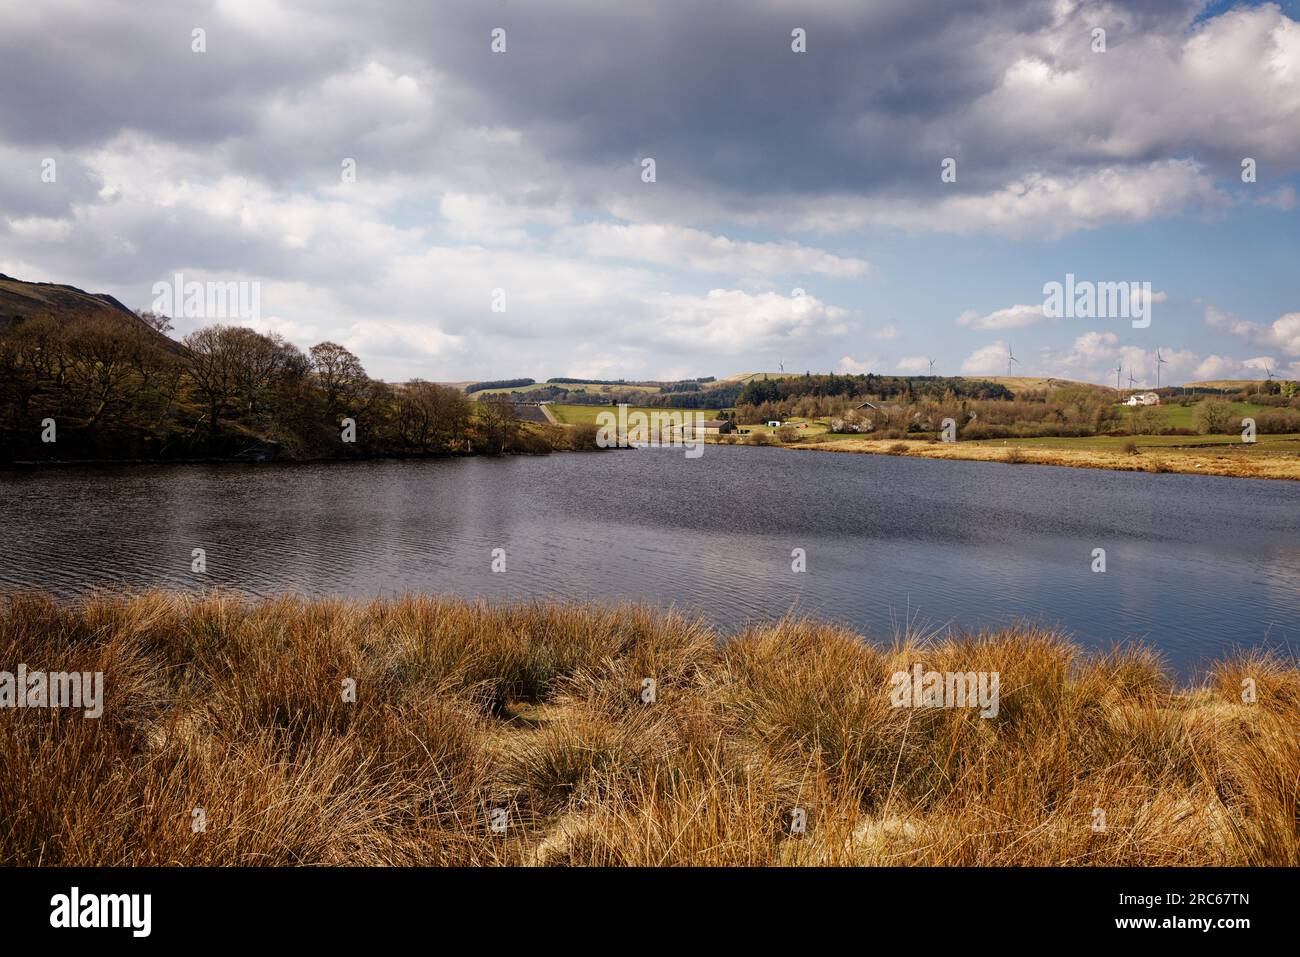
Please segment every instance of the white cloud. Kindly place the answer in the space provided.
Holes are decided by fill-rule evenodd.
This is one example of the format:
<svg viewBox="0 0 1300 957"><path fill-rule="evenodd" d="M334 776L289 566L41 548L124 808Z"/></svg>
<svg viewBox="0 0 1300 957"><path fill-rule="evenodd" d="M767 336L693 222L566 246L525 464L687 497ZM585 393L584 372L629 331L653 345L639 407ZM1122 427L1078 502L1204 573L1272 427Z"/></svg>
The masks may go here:
<svg viewBox="0 0 1300 957"><path fill-rule="evenodd" d="M1271 325L1268 338L1270 342L1275 344L1289 355L1300 356L1300 312L1291 312L1276 320Z"/></svg>
<svg viewBox="0 0 1300 957"><path fill-rule="evenodd" d="M1300 363L1285 364L1277 362L1273 356L1260 356L1243 359L1214 354L1206 357L1196 366L1191 375L1192 381L1213 380L1264 380L1270 371L1274 376L1295 376L1300 368Z"/></svg>
<svg viewBox="0 0 1300 957"><path fill-rule="evenodd" d="M791 312L793 286L857 307L872 269L865 248L819 234L871 229L1037 240L1082 230L1227 209L1270 221L1296 205L1295 189L1281 180L1300 168L1300 26L1272 3L1193 20L1186 4L1091 5L1062 0L989 5L975 14L889 5L815 4L807 11L859 56L828 55L808 83L744 83L745 69L765 70L751 43L783 15L770 7L660 5L637 20L639 43L600 57L627 24L582 2L511 13L518 23L569 38L487 64L463 42L478 6L450 1L432 8L302 4L291 0L216 0L206 58L187 52L188 16L178 5L137 17L123 3L30 5L7 12L0 43L0 80L33 95L0 99L0 169L0 258L12 275L80 284L146 306L150 284L178 269L215 278L259 278L267 324L303 345L328 336L355 347L376 375L463 378L508 364L717 373L712 354L753 357L790 342L812 364L899 337L898 325L869 329L857 313L810 296L805 314ZM1021 361L1112 380L1106 365L1151 363L1148 352L1099 333ZM1300 357L1300 312L1259 325L1205 310L1207 325L1270 355ZM963 313L959 325L997 335L1041 321L1039 304ZM626 82L667 50L700 68L663 73L651 87ZM907 318L907 334L934 335L965 302L938 313ZM642 189L635 158L653 142L661 179ZM1112 41L1104 57L1088 50L1088 27L1103 15ZM1242 155L1259 160L1260 183L1244 189L1236 173ZM59 185L38 182L39 158L59 153ZM938 157L961 157L958 183L939 183ZM1001 342L990 359L966 359L999 375L1006 366ZM485 308L492 288L507 288L506 314ZM339 161L357 158L358 182L341 183ZM740 78L722 100L698 91ZM991 270L1023 255L994 249ZM940 258L942 243L917 250ZM826 96L804 110L810 90ZM834 340L852 330L857 347Z"/></svg>
<svg viewBox="0 0 1300 957"><path fill-rule="evenodd" d="M1090 160L1138 162L1149 156L1225 152L1235 165L1244 155L1281 161L1300 152L1300 26L1273 4L1227 11L1202 21L1190 29L1157 30L1132 21L1121 7L1061 3L1041 45L1009 63L1000 83L961 117L964 128L986 128L1027 150L1049 149L1078 162ZM1077 39L1098 22L1100 12L1109 30L1108 50L1099 55Z"/></svg>
<svg viewBox="0 0 1300 957"><path fill-rule="evenodd" d="M1075 352L1088 360L1103 359L1109 358L1114 355L1118 342L1118 337L1115 333L1091 331L1075 338L1074 347Z"/></svg>
<svg viewBox="0 0 1300 957"><path fill-rule="evenodd" d="M1045 319L1042 302L1035 304L1020 304L997 310L982 317L976 310L967 310L958 317L957 325L984 331L1023 327L1033 325Z"/></svg>
<svg viewBox="0 0 1300 957"><path fill-rule="evenodd" d="M48 217L25 217L18 219L8 219L8 226L16 237L21 240L38 244L61 242L69 238L74 230L74 220Z"/></svg>
<svg viewBox="0 0 1300 957"><path fill-rule="evenodd" d="M1015 238L1058 238L1075 231L1120 223L1137 223L1189 209L1218 209L1229 204L1201 163L1190 159L1170 159L1126 166L1116 165L1064 173L1031 172L988 192L921 198L841 195L810 200L796 224L801 228L834 232L891 226L911 231L964 234L986 231Z"/></svg>
<svg viewBox="0 0 1300 957"><path fill-rule="evenodd" d="M855 278L867 276L870 265L861 259L842 257L794 242L757 242L736 240L687 227L651 223L635 224L590 223L567 230L563 237L574 241L587 255L650 263L662 266L736 275L769 277L814 274L837 278Z"/></svg>
<svg viewBox="0 0 1300 957"><path fill-rule="evenodd" d="M704 362L710 353L735 355L791 342L814 346L819 338L845 333L848 312L811 296L788 297L773 293L752 294L739 290L713 289L704 296L667 294L651 297L645 324L633 332L642 336L644 344L662 343L674 349L697 350Z"/></svg>
<svg viewBox="0 0 1300 957"><path fill-rule="evenodd" d="M967 375L994 375L1005 374L1007 366L1007 345L1000 340L980 348L971 353L962 363L961 372Z"/></svg>
<svg viewBox="0 0 1300 957"><path fill-rule="evenodd" d="M848 374L868 374L881 366L879 360L869 356L857 360L845 354L838 362L837 371Z"/></svg>
<svg viewBox="0 0 1300 957"><path fill-rule="evenodd" d="M1201 360L1192 372L1192 380L1197 381L1230 379L1238 377L1242 367L1241 360L1230 357L1212 354Z"/></svg>
<svg viewBox="0 0 1300 957"><path fill-rule="evenodd" d="M568 209L547 205L530 206L511 202L500 196L454 192L447 192L440 199L439 210L445 221L448 234L455 239L486 242L493 245L513 245L526 242L529 237L528 228L536 226L556 228L570 221L571 213Z"/></svg>
<svg viewBox="0 0 1300 957"><path fill-rule="evenodd" d="M1300 356L1300 312L1287 313L1267 326L1243 320L1207 304L1204 316L1205 323L1212 328L1255 344L1274 347L1291 356Z"/></svg>
<svg viewBox="0 0 1300 957"><path fill-rule="evenodd" d="M1285 186L1268 193L1259 201L1260 205L1273 208L1285 212L1293 211L1297 205L1297 194L1295 189L1289 186Z"/></svg>
<svg viewBox="0 0 1300 957"><path fill-rule="evenodd" d="M1200 377L1195 370L1204 361L1192 351L1164 345L1147 348L1122 342L1114 332L1090 331L1075 338L1068 348L1063 350L1044 349L1024 374L1051 376L1114 386L1118 377L1121 388L1129 388L1131 375L1135 387L1151 387L1156 385L1157 349L1163 361L1160 365L1160 385L1170 385Z"/></svg>

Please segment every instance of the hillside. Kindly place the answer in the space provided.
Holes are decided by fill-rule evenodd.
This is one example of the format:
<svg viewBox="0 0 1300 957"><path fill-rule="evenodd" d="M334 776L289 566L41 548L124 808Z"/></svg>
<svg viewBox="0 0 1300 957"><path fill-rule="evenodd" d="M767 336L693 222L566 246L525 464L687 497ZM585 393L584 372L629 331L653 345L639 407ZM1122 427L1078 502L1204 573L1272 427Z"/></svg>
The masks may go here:
<svg viewBox="0 0 1300 957"><path fill-rule="evenodd" d="M771 379L787 378L803 374L794 372L781 372L748 372L738 373L718 378L716 384L719 385L744 384L752 379L765 377Z"/></svg>
<svg viewBox="0 0 1300 957"><path fill-rule="evenodd" d="M1022 391L1039 391L1060 388L1088 388L1113 390L1110 386L1052 377L967 375L962 376L934 376L935 380L958 378L968 381L988 382L1002 385L1014 393ZM803 376L802 372L767 372L738 373L719 378L716 385L743 384L755 379L791 379ZM883 372L874 373L881 376L904 379L927 379L932 377Z"/></svg>
<svg viewBox="0 0 1300 957"><path fill-rule="evenodd" d="M1240 390L1244 389L1257 390L1265 384L1265 380L1209 380L1185 383L1186 388L1199 388L1233 390Z"/></svg>
<svg viewBox="0 0 1300 957"><path fill-rule="evenodd" d="M953 377L935 376L936 381L952 378L972 382L989 382L1004 386L1013 393L1028 391L1039 391L1063 388L1085 388L1115 391L1107 385L1050 377L1015 376L967 376ZM719 377L714 381L701 384L701 391L705 392L744 385L755 380L799 379L805 374L800 371L757 371L736 373ZM569 391L598 393L607 392L613 389L657 393L666 381L629 381L617 385L572 383L564 385ZM488 395L504 393L524 393L542 391L555 386L549 382L538 382L528 386L479 390L476 395ZM877 373L890 378L923 380L931 377ZM455 383L459 388L466 384Z"/></svg>
<svg viewBox="0 0 1300 957"><path fill-rule="evenodd" d="M419 381L390 385L367 375L359 359L337 344L323 343L319 354L244 326L213 324L190 347L174 341L111 296L95 295L71 286L26 282L0 275L0 464L103 461L247 460L315 460L541 452L589 447L584 434L551 429L543 413L504 417L490 408L477 409L463 392Z"/></svg>
<svg viewBox="0 0 1300 957"><path fill-rule="evenodd" d="M27 282L0 273L0 329L12 324L36 318L51 317L63 323L83 319L102 319L131 324L147 331L160 347L174 354L180 354L185 350L178 342L155 330L114 297L106 294L93 294L69 285Z"/></svg>
<svg viewBox="0 0 1300 957"><path fill-rule="evenodd" d="M1024 376L978 376L972 375L965 378L1003 385L1015 394L1024 391L1038 391L1062 388L1081 388L1104 389L1108 391L1116 391L1110 386L1060 378Z"/></svg>

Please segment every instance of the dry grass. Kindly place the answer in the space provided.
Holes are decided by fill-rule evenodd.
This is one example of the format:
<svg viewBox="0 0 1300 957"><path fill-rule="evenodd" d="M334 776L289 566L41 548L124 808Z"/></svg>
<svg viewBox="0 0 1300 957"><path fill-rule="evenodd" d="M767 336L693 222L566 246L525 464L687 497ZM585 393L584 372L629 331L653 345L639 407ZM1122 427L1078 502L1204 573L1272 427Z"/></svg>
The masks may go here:
<svg viewBox="0 0 1300 957"><path fill-rule="evenodd" d="M937 443L918 440L899 442L877 439L841 439L833 442L806 442L795 447L803 450L896 455L942 459L1036 464L1127 471L1169 472L1251 478L1300 480L1300 457L1292 452L1255 451L1251 446L1224 446L1200 449L1161 448L1159 459L1152 461L1133 454L1125 446L1112 449L1084 448L1077 449L984 445L967 442Z"/></svg>
<svg viewBox="0 0 1300 957"><path fill-rule="evenodd" d="M65 606L42 596L14 596L0 611L0 669L102 670L107 688L103 718L50 709L0 711L0 863L21 865L490 864L661 865L962 865L1300 865L1296 802L1300 779L1300 675L1295 662L1255 655L1222 661L1200 687L1176 692L1157 657L1133 647L1091 658L1053 634L1031 630L944 640L901 638L884 648L832 627L790 620L722 639L703 623L645 609L536 606L498 608L418 597L368 603L285 599L256 603L221 594L198 598L152 593ZM970 709L893 708L888 677L917 663L936 671L997 671L1001 676L1000 713L986 720ZM488 824L496 807L508 812L504 835ZM654 703L641 700L646 677L656 680ZM356 703L344 702L343 681L356 680ZM206 812L206 831L190 827L196 806ZM1105 811L1106 830L1093 831L1094 808ZM800 808L807 830L790 833ZM1258 699L1242 703L1246 678Z"/></svg>

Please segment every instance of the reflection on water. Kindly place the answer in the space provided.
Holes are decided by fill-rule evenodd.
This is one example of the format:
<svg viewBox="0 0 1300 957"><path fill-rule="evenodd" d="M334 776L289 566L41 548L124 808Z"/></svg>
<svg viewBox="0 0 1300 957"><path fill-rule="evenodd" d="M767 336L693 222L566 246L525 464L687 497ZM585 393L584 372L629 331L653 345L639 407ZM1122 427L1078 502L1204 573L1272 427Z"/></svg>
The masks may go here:
<svg viewBox="0 0 1300 957"><path fill-rule="evenodd" d="M1102 645L1137 637L1159 646L1184 674L1227 647L1269 645L1294 654L1300 634L1300 486L1290 483L745 448L710 447L701 459L661 450L523 458L280 466L171 466L0 473L0 588L43 587L69 596L102 586L226 587L261 595L290 590L311 594L372 595L427 591L495 599L546 598L647 601L699 611L728 629L795 611L849 623L870 637L888 637L904 619L928 627L982 628L1024 619L1063 626L1085 643ZM190 573L191 549L207 550L207 575ZM807 574L791 573L791 549L807 550ZM491 550L507 549L507 573L491 573ZM1107 573L1091 572L1093 548L1107 549Z"/></svg>

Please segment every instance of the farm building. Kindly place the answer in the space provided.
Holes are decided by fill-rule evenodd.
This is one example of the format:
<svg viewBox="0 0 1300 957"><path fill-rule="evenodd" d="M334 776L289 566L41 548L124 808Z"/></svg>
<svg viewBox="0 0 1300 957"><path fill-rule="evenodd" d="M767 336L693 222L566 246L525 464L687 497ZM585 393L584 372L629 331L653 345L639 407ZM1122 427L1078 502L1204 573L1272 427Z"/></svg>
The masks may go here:
<svg viewBox="0 0 1300 957"><path fill-rule="evenodd" d="M1157 405L1161 402L1158 394L1154 392L1145 392L1132 394L1124 403L1129 406L1144 406Z"/></svg>
<svg viewBox="0 0 1300 957"><path fill-rule="evenodd" d="M716 420L704 420L698 423L688 421L681 426L674 429L674 434L686 439L699 438L727 434L732 431L733 423L725 418Z"/></svg>

